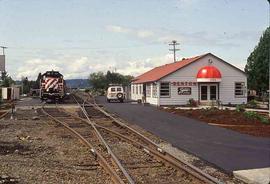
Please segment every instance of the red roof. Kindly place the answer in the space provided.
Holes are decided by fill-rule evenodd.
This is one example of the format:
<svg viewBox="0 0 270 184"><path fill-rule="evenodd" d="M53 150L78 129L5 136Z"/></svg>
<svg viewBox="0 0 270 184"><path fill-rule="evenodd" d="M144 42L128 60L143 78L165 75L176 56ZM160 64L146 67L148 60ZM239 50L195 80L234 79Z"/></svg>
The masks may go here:
<svg viewBox="0 0 270 184"><path fill-rule="evenodd" d="M219 70L216 67L212 66L207 66L203 67L199 70L197 74L197 78L221 78L221 74Z"/></svg>
<svg viewBox="0 0 270 184"><path fill-rule="evenodd" d="M151 70L137 77L133 80L133 83L140 83L153 82L158 80L166 76L191 63L203 57L208 54L203 54L205 55L202 55L190 58L184 59L180 61L173 63L167 64L154 68Z"/></svg>

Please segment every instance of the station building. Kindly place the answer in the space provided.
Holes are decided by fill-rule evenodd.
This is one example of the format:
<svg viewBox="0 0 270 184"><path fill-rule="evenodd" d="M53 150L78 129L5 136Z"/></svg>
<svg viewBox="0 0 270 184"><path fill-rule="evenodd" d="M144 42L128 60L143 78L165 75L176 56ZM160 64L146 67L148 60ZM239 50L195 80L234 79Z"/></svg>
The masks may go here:
<svg viewBox="0 0 270 184"><path fill-rule="evenodd" d="M247 102L247 77L245 72L218 57L210 53L182 60L180 61L163 65L155 68L140 75L133 80L131 84L131 100L142 100L144 95L146 98L146 102L150 104L159 106L170 105L186 105L190 99L192 99L203 105L207 105L219 102L223 104L242 104Z"/></svg>

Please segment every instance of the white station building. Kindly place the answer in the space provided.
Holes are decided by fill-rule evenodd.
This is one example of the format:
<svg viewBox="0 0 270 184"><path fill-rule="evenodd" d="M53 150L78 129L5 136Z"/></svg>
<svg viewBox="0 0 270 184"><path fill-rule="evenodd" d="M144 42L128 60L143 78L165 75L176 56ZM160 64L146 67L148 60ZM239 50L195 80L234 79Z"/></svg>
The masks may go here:
<svg viewBox="0 0 270 184"><path fill-rule="evenodd" d="M186 105L190 99L193 99L199 103L204 105L218 102L222 104L240 104L247 103L247 77L245 72L218 57L210 53L182 60L177 62L163 65L155 68L135 78L131 84L131 100L142 100L144 95L146 98L146 102L156 106L177 105Z"/></svg>

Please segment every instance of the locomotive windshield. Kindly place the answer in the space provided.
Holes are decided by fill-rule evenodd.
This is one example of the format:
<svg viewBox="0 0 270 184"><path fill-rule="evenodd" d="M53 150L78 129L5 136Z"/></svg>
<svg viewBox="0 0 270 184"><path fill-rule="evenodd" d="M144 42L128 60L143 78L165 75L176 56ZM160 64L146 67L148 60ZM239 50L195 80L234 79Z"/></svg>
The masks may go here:
<svg viewBox="0 0 270 184"><path fill-rule="evenodd" d="M47 71L44 75L47 77L62 77L62 73L61 75L58 71Z"/></svg>

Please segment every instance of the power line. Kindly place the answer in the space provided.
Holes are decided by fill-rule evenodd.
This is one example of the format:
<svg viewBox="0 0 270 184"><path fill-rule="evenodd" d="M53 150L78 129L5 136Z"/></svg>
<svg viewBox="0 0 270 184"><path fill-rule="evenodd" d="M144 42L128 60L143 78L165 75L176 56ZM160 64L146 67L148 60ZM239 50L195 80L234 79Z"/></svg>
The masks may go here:
<svg viewBox="0 0 270 184"><path fill-rule="evenodd" d="M179 51L181 49L176 49L176 46L180 44L179 43L178 44L176 40L172 40L172 42L168 45L173 46L173 49L169 49L169 51L173 51L174 55L174 62L176 62L176 51Z"/></svg>

